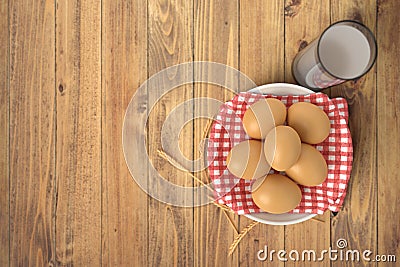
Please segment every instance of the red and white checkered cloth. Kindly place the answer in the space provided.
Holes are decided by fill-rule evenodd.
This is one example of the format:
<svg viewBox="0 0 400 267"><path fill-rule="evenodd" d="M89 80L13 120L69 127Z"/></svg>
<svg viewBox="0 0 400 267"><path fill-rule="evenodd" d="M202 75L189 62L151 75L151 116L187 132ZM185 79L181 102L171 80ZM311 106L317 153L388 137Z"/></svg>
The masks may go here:
<svg viewBox="0 0 400 267"><path fill-rule="evenodd" d="M241 119L249 106L265 96L279 99L288 107L297 102L310 102L320 107L329 117L331 124L331 129L328 138L314 147L322 153L328 165L328 177L322 184L314 187L300 186L302 193L302 201L291 213L308 213L323 214L325 210L338 211L343 203L352 167L353 151L351 135L347 125L348 113L348 108L346 100L342 98L331 99L323 93L317 93L301 96L281 96L263 95L245 92L237 95L230 101L223 104L212 126L207 149L208 170L213 184L216 200L221 204L225 204L238 214L245 214L261 212L251 198L251 189L252 181L237 178L226 169L226 158L231 148L244 140L249 139L244 130ZM277 171L270 169L272 173Z"/></svg>

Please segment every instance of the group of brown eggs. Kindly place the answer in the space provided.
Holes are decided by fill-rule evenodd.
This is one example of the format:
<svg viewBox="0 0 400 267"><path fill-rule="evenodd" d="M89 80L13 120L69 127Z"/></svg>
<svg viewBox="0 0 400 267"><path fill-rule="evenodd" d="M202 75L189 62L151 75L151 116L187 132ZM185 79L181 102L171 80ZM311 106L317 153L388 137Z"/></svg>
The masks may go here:
<svg viewBox="0 0 400 267"><path fill-rule="evenodd" d="M317 106L308 102L298 102L291 105L288 109L280 100L273 98L266 98L258 101L250 106L246 111L242 120L244 130L251 139L239 143L230 150L226 160L228 170L235 176L248 180L256 179L253 184L252 195L253 200L258 207L264 211L276 214L285 213L293 209L300 203L302 195L298 185L311 186L319 185L326 179L328 170L326 161L320 152L311 145L320 143L326 139L330 132L330 121L326 113ZM277 171L283 172L287 175L269 173L271 167Z"/></svg>

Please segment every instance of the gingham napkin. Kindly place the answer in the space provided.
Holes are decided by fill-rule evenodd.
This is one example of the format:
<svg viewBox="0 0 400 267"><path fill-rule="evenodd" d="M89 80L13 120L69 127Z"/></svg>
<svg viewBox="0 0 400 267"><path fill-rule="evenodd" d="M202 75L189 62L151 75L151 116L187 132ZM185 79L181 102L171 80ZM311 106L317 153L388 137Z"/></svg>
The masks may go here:
<svg viewBox="0 0 400 267"><path fill-rule="evenodd" d="M352 139L347 125L348 109L346 100L342 98L331 99L323 93L317 93L301 96L282 96L264 95L249 93L240 93L231 100L223 104L211 128L207 151L208 171L213 184L215 196L218 203L226 205L238 214L247 214L261 211L252 200L251 191L252 181L237 178L226 169L226 158L232 147L249 138L244 131L241 119L249 106L265 96L280 99L288 109L294 102L310 102L318 106L328 115L331 125L329 137L314 147L322 153L328 165L328 177L322 184L314 187L300 186L302 193L302 199L299 205L290 212L297 213L310 213L323 214L326 209L337 212L342 206L351 172L353 156ZM271 173L277 172L271 169Z"/></svg>

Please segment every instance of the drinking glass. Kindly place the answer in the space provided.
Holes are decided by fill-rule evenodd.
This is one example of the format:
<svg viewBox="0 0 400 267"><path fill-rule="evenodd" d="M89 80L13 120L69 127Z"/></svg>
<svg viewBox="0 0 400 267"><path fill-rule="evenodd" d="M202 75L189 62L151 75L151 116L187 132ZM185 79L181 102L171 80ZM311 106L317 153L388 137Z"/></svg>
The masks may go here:
<svg viewBox="0 0 400 267"><path fill-rule="evenodd" d="M292 67L293 76L298 83L315 91L345 82L345 81L359 78L369 71L375 62L377 54L377 47L376 40L372 32L364 25L358 22L349 20L345 20L336 22L323 31L321 35L295 56Z"/></svg>

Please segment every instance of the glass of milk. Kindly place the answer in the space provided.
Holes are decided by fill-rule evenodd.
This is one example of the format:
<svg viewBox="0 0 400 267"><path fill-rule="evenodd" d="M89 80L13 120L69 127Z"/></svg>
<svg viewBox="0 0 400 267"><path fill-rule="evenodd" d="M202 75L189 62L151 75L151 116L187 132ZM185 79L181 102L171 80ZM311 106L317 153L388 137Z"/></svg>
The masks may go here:
<svg viewBox="0 0 400 267"><path fill-rule="evenodd" d="M310 43L307 47L297 54L293 62L292 70L294 78L301 85L315 90L315 91L345 82L345 81L359 78L370 70L376 60L377 52L377 47L376 40L372 32L364 25L355 21L346 20L337 22L329 26L317 39Z"/></svg>

